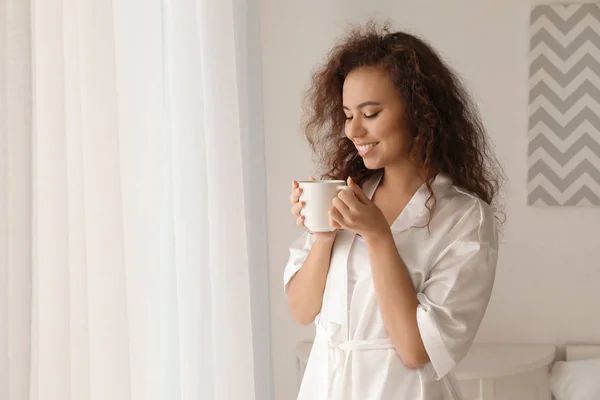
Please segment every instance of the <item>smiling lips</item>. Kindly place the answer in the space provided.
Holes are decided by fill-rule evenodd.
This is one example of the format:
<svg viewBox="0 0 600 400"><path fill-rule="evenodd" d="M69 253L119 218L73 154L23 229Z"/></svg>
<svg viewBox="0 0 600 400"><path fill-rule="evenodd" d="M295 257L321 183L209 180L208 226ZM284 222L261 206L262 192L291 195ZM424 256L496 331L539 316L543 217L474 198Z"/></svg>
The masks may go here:
<svg viewBox="0 0 600 400"><path fill-rule="evenodd" d="M366 144L359 144L361 145L356 144L356 147L360 156L363 157L368 153L369 153L371 149L377 145L379 143L370 143Z"/></svg>

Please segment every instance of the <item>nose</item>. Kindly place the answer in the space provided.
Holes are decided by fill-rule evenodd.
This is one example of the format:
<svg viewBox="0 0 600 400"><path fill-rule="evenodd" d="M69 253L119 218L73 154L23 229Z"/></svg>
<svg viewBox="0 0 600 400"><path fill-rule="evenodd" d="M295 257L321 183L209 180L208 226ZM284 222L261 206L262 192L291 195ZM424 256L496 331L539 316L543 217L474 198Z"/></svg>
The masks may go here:
<svg viewBox="0 0 600 400"><path fill-rule="evenodd" d="M354 140L361 137L365 136L367 132L360 118L353 118L347 121L345 128L346 135L349 139Z"/></svg>

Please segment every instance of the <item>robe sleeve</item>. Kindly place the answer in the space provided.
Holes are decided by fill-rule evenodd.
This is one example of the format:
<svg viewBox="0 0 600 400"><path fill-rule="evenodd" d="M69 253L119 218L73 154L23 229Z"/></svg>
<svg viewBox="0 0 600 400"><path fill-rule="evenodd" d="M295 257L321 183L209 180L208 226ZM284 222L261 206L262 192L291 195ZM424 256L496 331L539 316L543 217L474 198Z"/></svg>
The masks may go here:
<svg viewBox="0 0 600 400"><path fill-rule="evenodd" d="M466 355L479 328L490 299L494 283L498 249L498 239L495 218L491 209L478 199L476 204L468 210L455 226L448 233L447 245L434 262L430 273L417 297L419 302L417 310L417 322L424 345L436 374L436 379L440 379L452 370Z"/></svg>
<svg viewBox="0 0 600 400"><path fill-rule="evenodd" d="M287 289L291 280L300 269L306 260L314 242L314 236L305 231L301 236L292 243L289 248L289 257L285 267L283 276L284 292L287 296Z"/></svg>

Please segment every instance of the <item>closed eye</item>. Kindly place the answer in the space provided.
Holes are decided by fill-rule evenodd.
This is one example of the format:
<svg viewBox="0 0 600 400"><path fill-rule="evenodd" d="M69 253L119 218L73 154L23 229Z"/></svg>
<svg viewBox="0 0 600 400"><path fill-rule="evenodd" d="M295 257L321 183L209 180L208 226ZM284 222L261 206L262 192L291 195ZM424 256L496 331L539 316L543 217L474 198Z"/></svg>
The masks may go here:
<svg viewBox="0 0 600 400"><path fill-rule="evenodd" d="M380 112L375 113L370 115L365 115L364 117L368 119L374 118L379 115Z"/></svg>
<svg viewBox="0 0 600 400"><path fill-rule="evenodd" d="M371 119L377 117L379 115L380 111L379 112L369 115L363 115L363 117L367 119ZM345 119L347 121L349 121L353 119L353 117L351 116L346 116Z"/></svg>

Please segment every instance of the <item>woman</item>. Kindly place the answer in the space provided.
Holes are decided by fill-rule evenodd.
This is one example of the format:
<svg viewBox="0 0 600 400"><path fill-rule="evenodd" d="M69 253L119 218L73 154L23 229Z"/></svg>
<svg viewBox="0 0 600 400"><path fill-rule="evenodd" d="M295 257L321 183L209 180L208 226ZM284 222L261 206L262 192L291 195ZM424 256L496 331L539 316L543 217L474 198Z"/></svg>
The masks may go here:
<svg viewBox="0 0 600 400"><path fill-rule="evenodd" d="M426 42L406 33L368 26L354 30L332 50L325 65L315 73L307 98L306 135L323 168L325 179L346 179L351 190L343 190L333 202L329 214L331 224L339 230L331 233L305 233L290 249L290 257L284 273L284 283L292 317L301 324L316 323L317 332L297 399L416 400L461 399L452 370L469 350L488 304L494 282L498 245L497 225L493 205L498 189L499 167L490 153L482 124L460 81ZM299 184L294 180L290 202L298 224L303 227Z"/></svg>

